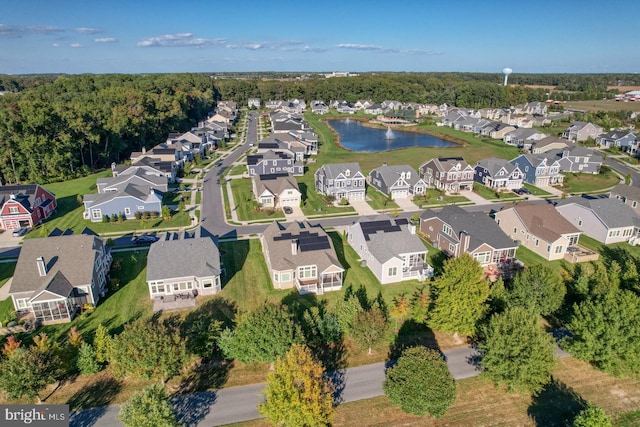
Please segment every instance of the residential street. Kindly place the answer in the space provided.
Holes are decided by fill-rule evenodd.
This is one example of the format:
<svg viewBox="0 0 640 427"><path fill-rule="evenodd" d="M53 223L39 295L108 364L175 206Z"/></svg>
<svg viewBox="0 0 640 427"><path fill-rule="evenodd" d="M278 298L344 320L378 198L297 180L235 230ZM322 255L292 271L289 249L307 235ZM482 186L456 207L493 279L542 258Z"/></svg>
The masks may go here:
<svg viewBox="0 0 640 427"><path fill-rule="evenodd" d="M174 407L181 423L190 426L216 426L255 419L260 417L256 407L260 400L260 395L265 383L223 389L213 392L203 392L186 395L174 400ZM336 381L340 390L340 383L345 385L338 397L338 401L343 403L366 399L383 395L382 384L384 379L385 363L376 363L347 369L342 381ZM114 405L104 408L96 408L71 414L70 425L80 427L90 426L103 427L114 427L123 425L116 419L120 406ZM480 374L473 362L476 351L468 347L462 347L444 352L451 374L457 379L468 378ZM339 374L333 378L340 378Z"/></svg>

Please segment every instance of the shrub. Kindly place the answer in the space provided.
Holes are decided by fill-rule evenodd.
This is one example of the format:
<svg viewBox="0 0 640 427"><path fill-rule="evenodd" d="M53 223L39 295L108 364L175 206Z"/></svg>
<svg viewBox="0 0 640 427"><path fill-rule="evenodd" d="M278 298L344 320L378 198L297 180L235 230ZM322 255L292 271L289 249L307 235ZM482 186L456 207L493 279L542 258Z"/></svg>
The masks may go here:
<svg viewBox="0 0 640 427"><path fill-rule="evenodd" d="M141 220L143 215L142 212L138 211L136 211L134 215L135 219L137 220Z"/></svg>
<svg viewBox="0 0 640 427"><path fill-rule="evenodd" d="M106 214L102 216L102 221L103 223L107 223L110 222L110 218L108 214L107 216Z"/></svg>

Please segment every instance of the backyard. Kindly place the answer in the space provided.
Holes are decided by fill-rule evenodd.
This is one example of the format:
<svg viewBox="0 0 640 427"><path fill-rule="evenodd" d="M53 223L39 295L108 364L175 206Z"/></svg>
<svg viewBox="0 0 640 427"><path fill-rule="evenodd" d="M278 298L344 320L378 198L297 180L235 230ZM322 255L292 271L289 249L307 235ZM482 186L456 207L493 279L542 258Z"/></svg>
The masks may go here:
<svg viewBox="0 0 640 427"><path fill-rule="evenodd" d="M254 198L252 187L252 181L249 179L232 179L230 182L235 208L237 215L239 221L274 219L280 219L284 218L284 213L280 210L275 210L271 208L259 208L258 202Z"/></svg>
<svg viewBox="0 0 640 427"><path fill-rule="evenodd" d="M589 174L565 173L564 184L560 189L565 192L571 194L576 194L602 192L616 185L620 182L620 178L607 167L603 166L599 174Z"/></svg>

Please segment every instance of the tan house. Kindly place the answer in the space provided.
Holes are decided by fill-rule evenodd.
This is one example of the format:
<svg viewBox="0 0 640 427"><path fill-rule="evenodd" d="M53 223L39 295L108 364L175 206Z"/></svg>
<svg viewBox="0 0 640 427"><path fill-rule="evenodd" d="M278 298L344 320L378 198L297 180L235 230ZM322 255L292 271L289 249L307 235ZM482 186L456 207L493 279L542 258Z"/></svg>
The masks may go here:
<svg viewBox="0 0 640 427"><path fill-rule="evenodd" d="M504 208L495 214L495 220L505 234L522 245L549 261L563 259L570 248L577 246L581 231L567 220L550 204L535 204L524 202Z"/></svg>
<svg viewBox="0 0 640 427"><path fill-rule="evenodd" d="M296 179L292 176L288 174L268 174L266 175L257 175L252 177L253 194L258 202L262 207L277 209L285 207L296 207L300 206L301 200L301 194Z"/></svg>
<svg viewBox="0 0 640 427"><path fill-rule="evenodd" d="M286 224L273 221L261 235L262 247L272 282L275 289L284 289L297 288L300 294L314 293L319 295L327 291L342 290L343 275L345 270L338 260L332 241L320 225L313 226L308 222L294 222Z"/></svg>

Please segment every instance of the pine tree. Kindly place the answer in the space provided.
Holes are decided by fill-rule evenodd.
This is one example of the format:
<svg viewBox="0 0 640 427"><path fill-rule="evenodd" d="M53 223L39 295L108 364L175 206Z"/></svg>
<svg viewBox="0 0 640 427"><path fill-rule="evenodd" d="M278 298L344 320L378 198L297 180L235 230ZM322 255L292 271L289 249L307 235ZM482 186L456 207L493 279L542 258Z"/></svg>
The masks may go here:
<svg viewBox="0 0 640 427"><path fill-rule="evenodd" d="M97 328L95 333L94 344L96 356L96 360L100 363L108 363L110 359L111 350L113 339L104 325L100 324Z"/></svg>
<svg viewBox="0 0 640 427"><path fill-rule="evenodd" d="M92 345L85 342L81 344L76 361L76 365L78 369L82 375L92 375L100 371L101 367L96 358L96 354L94 349Z"/></svg>

